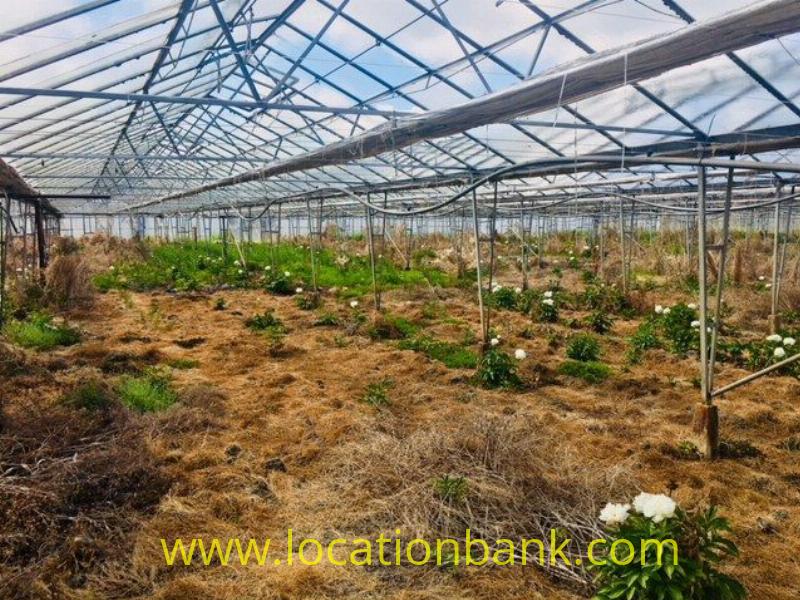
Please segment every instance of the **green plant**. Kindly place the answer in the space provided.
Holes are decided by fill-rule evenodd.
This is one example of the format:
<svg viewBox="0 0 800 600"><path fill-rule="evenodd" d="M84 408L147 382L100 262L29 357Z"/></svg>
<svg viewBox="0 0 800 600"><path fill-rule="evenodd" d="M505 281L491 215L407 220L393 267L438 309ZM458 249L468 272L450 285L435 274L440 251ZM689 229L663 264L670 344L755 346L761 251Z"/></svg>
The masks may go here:
<svg viewBox="0 0 800 600"><path fill-rule="evenodd" d="M309 293L298 295L294 300L299 309L309 311L317 309L321 304L321 298L319 294L311 292Z"/></svg>
<svg viewBox="0 0 800 600"><path fill-rule="evenodd" d="M388 339L397 340L409 338L418 332L418 327L410 321L402 317L388 313L377 316L367 330L369 337L375 340L384 340Z"/></svg>
<svg viewBox="0 0 800 600"><path fill-rule="evenodd" d="M143 375L134 377L126 376L119 381L116 390L122 402L128 407L141 412L154 412L168 408L177 401L178 397L172 387L170 376L164 371L157 369L148 369Z"/></svg>
<svg viewBox="0 0 800 600"><path fill-rule="evenodd" d="M399 341L399 349L413 350L424 354L430 358L443 363L449 368L458 369L474 369L478 363L478 357L476 353L461 345L443 341L425 335L421 335L410 339Z"/></svg>
<svg viewBox="0 0 800 600"><path fill-rule="evenodd" d="M51 316L41 313L32 313L24 320L12 320L4 327L3 332L9 341L23 347L39 350L48 350L58 346L67 346L77 344L80 340L80 335L78 331L65 324L55 324Z"/></svg>
<svg viewBox="0 0 800 600"><path fill-rule="evenodd" d="M62 399L63 404L74 408L95 411L106 410L113 404L113 398L109 389L99 381L89 381L80 385L65 395Z"/></svg>
<svg viewBox="0 0 800 600"><path fill-rule="evenodd" d="M266 285L266 290L271 293L277 295L282 295L286 296L294 294L294 287L287 277L283 275L277 275L269 280Z"/></svg>
<svg viewBox="0 0 800 600"><path fill-rule="evenodd" d="M512 310L516 309L518 296L514 289L508 287L498 286L487 296L488 303L490 306L501 309Z"/></svg>
<svg viewBox="0 0 800 600"><path fill-rule="evenodd" d="M577 378L592 384L599 384L606 380L611 376L612 372L611 368L604 363L591 361L587 362L572 360L567 360L559 366L559 373L564 375Z"/></svg>
<svg viewBox="0 0 800 600"><path fill-rule="evenodd" d="M217 311L221 311L225 310L227 306L225 298L221 297L217 298L214 304L214 310Z"/></svg>
<svg viewBox="0 0 800 600"><path fill-rule="evenodd" d="M668 313L666 310L661 318L664 338L668 341L669 347L672 352L681 355L685 355L690 350L699 348L699 338L698 331L692 327L692 323L697 319L697 315L696 311L685 304L679 304L670 308Z"/></svg>
<svg viewBox="0 0 800 600"><path fill-rule="evenodd" d="M613 319L607 315L608 314L601 310L596 310L586 317L586 323L592 330L601 335L610 331L614 323Z"/></svg>
<svg viewBox="0 0 800 600"><path fill-rule="evenodd" d="M572 336L567 344L566 353L567 357L579 361L586 362L595 361L599 358L600 352L600 346L596 338L589 334L582 333Z"/></svg>
<svg viewBox="0 0 800 600"><path fill-rule="evenodd" d="M535 316L540 322L551 323L557 323L559 319L559 314L558 307L552 297L545 297L541 302L536 305L534 310Z"/></svg>
<svg viewBox="0 0 800 600"><path fill-rule="evenodd" d="M318 316L314 323L315 326L335 326L339 325L340 321L337 315L333 313L327 312Z"/></svg>
<svg viewBox="0 0 800 600"><path fill-rule="evenodd" d="M519 387L521 382L516 372L516 366L511 356L499 349L491 349L485 352L478 363L476 372L474 377L477 383L484 388L508 388Z"/></svg>
<svg viewBox="0 0 800 600"><path fill-rule="evenodd" d="M362 401L374 407L379 408L387 405L391 402L388 397L388 392L394 385L393 381L389 379L386 379L379 382L372 383L368 385L362 397Z"/></svg>
<svg viewBox="0 0 800 600"><path fill-rule="evenodd" d="M695 512L684 512L665 496L643 495L634 500L634 514L627 515L626 507L618 507L616 521L608 526L608 547L617 542L621 542L614 561L607 556L600 557L604 564L593 565L598 589L595 600L636 599L641 600L743 600L748 594L741 583L718 570L718 565L738 555L738 548L726 535L732 530L727 520L719 516L715 507ZM648 507L642 496L649 496L659 504ZM660 544L652 543L644 544L645 540L657 540ZM626 518L619 522L623 514Z"/></svg>
<svg viewBox="0 0 800 600"><path fill-rule="evenodd" d="M627 360L632 364L638 364L641 360L646 350L660 347L661 343L656 330L655 323L651 320L647 320L639 325L635 333L629 340L629 349L627 353Z"/></svg>
<svg viewBox="0 0 800 600"><path fill-rule="evenodd" d="M453 476L446 474L434 480L434 490L440 498L448 502L455 503L460 503L464 501L468 493L469 488L467 479L463 476Z"/></svg>
<svg viewBox="0 0 800 600"><path fill-rule="evenodd" d="M168 366L174 369L183 370L194 369L199 367L200 363L198 360L185 358L178 358L167 361Z"/></svg>
<svg viewBox="0 0 800 600"><path fill-rule="evenodd" d="M269 310L262 314L251 317L245 321L245 325L249 328L255 331L267 331L269 330L285 332L286 329L283 323L279 318L275 316L274 311Z"/></svg>

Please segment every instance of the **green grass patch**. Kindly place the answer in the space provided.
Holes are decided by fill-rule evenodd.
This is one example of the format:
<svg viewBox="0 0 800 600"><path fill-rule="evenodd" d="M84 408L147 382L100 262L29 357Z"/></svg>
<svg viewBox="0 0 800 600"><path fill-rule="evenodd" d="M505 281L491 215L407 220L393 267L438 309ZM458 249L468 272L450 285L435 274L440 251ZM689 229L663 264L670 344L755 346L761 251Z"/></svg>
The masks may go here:
<svg viewBox="0 0 800 600"><path fill-rule="evenodd" d="M172 387L170 377L163 372L153 369L140 376L135 377L129 376L121 378L116 390L122 402L130 408L142 412L155 412L168 408L179 399Z"/></svg>
<svg viewBox="0 0 800 600"><path fill-rule="evenodd" d="M179 370L188 370L198 368L201 363L197 360L193 359L181 358L178 358L167 361L167 365L172 368Z"/></svg>
<svg viewBox="0 0 800 600"><path fill-rule="evenodd" d="M567 360L559 368L559 373L568 376L577 378L593 384L601 383L608 379L612 374L611 368L607 365L603 363L594 361L587 362L572 360Z"/></svg>
<svg viewBox="0 0 800 600"><path fill-rule="evenodd" d="M458 369L473 369L477 367L478 361L478 355L468 348L461 345L434 339L428 336L417 336L415 338L404 340L399 343L399 348L404 349L413 350L424 354L430 358L443 363L449 368Z"/></svg>
<svg viewBox="0 0 800 600"><path fill-rule="evenodd" d="M367 329L367 334L374 340L383 340L390 339L395 340L402 339L406 339L415 335L418 331L418 326L403 317L387 313L377 317Z"/></svg>
<svg viewBox="0 0 800 600"><path fill-rule="evenodd" d="M3 334L13 343L23 347L39 350L48 350L56 347L74 345L80 341L80 335L78 331L66 325L54 324L51 316L43 314L33 314L24 320L12 320L4 327Z"/></svg>
<svg viewBox="0 0 800 600"><path fill-rule="evenodd" d="M390 403L388 392L394 385L393 381L386 379L379 382L369 384L366 389L362 398L362 401L371 406L378 408L386 406Z"/></svg>

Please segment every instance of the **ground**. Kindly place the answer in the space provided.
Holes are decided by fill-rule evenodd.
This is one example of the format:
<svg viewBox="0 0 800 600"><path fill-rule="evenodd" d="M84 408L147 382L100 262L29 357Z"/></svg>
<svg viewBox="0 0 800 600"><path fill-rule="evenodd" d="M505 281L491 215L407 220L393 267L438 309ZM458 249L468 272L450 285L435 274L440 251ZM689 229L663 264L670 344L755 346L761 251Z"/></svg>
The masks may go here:
<svg viewBox="0 0 800 600"><path fill-rule="evenodd" d="M537 501L576 503L585 511L596 511L606 500L625 501L640 490L671 493L685 507L716 504L732 522L742 557L730 566L756 599L791 600L800 595L800 465L797 454L779 446L800 430L800 382L794 377L769 377L719 400L723 437L750 441L762 456L712 462L676 458L667 451L682 440L701 441L691 430L697 399L695 358L679 359L661 350L650 351L640 365L625 364L626 339L639 321L617 320L611 333L602 337L603 359L614 368L614 377L595 386L557 374L565 349L551 334L568 335L566 327L531 324L530 318L507 310L492 315L505 349L525 348L528 355L519 368L529 385L525 390L484 390L471 383L471 370L451 369L418 353L336 327L316 327L317 313L300 310L291 297L273 296L259 290L226 290L213 293L111 292L99 295L92 309L67 315L83 332L82 344L26 356L38 369L8 378L4 385L12 416L30 404L56 403L66 390L95 375L134 364L193 359L197 368L173 370L175 387L182 391L182 402L162 414L141 416L145 445L170 483L160 498L137 512L132 524L121 529L119 545L68 593L85 598L297 598L301 597L450 598L583 598L586 592L535 567L469 568L357 567L165 567L159 539L200 536L273 538L279 548L286 529L321 538L372 536L395 527L424 534L476 522L499 534L516 532L526 511L537 512ZM477 309L469 289L422 290L387 292L383 302L391 312L419 322L423 305L435 305L440 316L425 326L439 337L454 339L475 328ZM284 348L271 356L263 336L244 327L245 318L272 309L289 328ZM437 500L430 480L448 472L465 476L471 487L463 506ZM376 407L362 401L367 385L390 380L387 406ZM348 303L327 294L324 306L345 318L353 312ZM724 365L717 378L725 384L746 372ZM25 593L47 597L47 585L29 587ZM547 279L533 272L533 286L544 286ZM214 309L220 295L227 301L225 310ZM366 298L358 309L371 312Z"/></svg>

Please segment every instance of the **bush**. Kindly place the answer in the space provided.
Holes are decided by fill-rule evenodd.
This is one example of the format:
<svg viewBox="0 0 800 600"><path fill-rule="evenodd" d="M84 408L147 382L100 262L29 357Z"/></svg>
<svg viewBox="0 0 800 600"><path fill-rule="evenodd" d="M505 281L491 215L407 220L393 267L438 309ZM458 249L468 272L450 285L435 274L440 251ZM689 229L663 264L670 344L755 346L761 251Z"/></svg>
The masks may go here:
<svg viewBox="0 0 800 600"><path fill-rule="evenodd" d="M397 340L409 338L415 334L419 328L415 325L405 318L387 313L376 318L368 329L367 333L372 340L388 339Z"/></svg>
<svg viewBox="0 0 800 600"><path fill-rule="evenodd" d="M646 350L660 347L661 343L656 331L655 323L651 319L640 324L636 331L629 341L630 347L627 353L627 358L630 363L634 364L638 364L641 360Z"/></svg>
<svg viewBox="0 0 800 600"><path fill-rule="evenodd" d="M475 379L480 386L491 389L500 388L508 388L519 387L521 382L516 372L516 367L512 358L506 353L497 349L489 349L481 358L478 364Z"/></svg>
<svg viewBox="0 0 800 600"><path fill-rule="evenodd" d="M116 390L120 398L125 405L140 412L153 412L163 410L174 404L178 398L172 387L169 376L163 372L155 369L150 369L141 376L133 377L123 377L119 383Z"/></svg>
<svg viewBox="0 0 800 600"><path fill-rule="evenodd" d="M609 546L619 540L627 540L620 548L633 548L633 557L625 566L617 563L628 561L631 555L623 550L617 550L617 561L608 560L601 566L592 566L597 573L596 582L600 585L595 600L608 600L634 598L644 600L672 599L677 600L742 600L748 595L741 583L717 570L719 564L738 555L737 546L725 536L731 529L728 521L719 517L715 507L694 513L685 512L676 506L673 516L658 521L636 511L620 524L607 527ZM662 544L663 554L660 561L658 557L659 547L655 544L642 545L643 540L673 541Z"/></svg>
<svg viewBox="0 0 800 600"><path fill-rule="evenodd" d="M513 288L499 286L495 288L489 295L487 299L490 306L501 309L511 310L515 310L517 306L518 295Z"/></svg>
<svg viewBox="0 0 800 600"><path fill-rule="evenodd" d="M335 326L339 325L340 321L337 315L329 312L320 315L314 323L315 326Z"/></svg>
<svg viewBox="0 0 800 600"><path fill-rule="evenodd" d="M302 310L310 311L318 308L321 304L321 298L319 294L311 292L297 296L295 300L296 305Z"/></svg>
<svg viewBox="0 0 800 600"><path fill-rule="evenodd" d="M245 325L249 328L255 331L268 331L268 330L285 332L286 329L282 321L274 315L274 311L266 311L265 313L248 318L245 322Z"/></svg>
<svg viewBox="0 0 800 600"><path fill-rule="evenodd" d="M282 275L278 275L270 280L266 285L266 290L271 293L277 295L293 295L295 288L289 280L288 278Z"/></svg>
<svg viewBox="0 0 800 600"><path fill-rule="evenodd" d="M60 346L74 345L80 341L80 335L78 331L66 325L55 325L51 316L39 313L33 313L24 321L15 320L8 323L4 329L4 333L11 342L23 347L41 350L48 350Z"/></svg>
<svg viewBox="0 0 800 600"><path fill-rule="evenodd" d="M669 313L662 316L662 320L663 334L669 344L670 350L675 353L680 355L684 355L691 350L699 348L699 335L697 330L690 325L697 319L697 314L695 310L690 308L685 304L678 304L670 309Z"/></svg>
<svg viewBox="0 0 800 600"><path fill-rule="evenodd" d="M600 347L596 338L589 334L579 334L572 337L569 341L566 350L567 356L573 360L585 362L595 361L599 358L600 352Z"/></svg>
<svg viewBox="0 0 800 600"><path fill-rule="evenodd" d="M603 363L590 361L590 362L567 360L559 368L559 372L564 375L580 379L592 384L598 384L603 382L611 376L612 372L611 368Z"/></svg>

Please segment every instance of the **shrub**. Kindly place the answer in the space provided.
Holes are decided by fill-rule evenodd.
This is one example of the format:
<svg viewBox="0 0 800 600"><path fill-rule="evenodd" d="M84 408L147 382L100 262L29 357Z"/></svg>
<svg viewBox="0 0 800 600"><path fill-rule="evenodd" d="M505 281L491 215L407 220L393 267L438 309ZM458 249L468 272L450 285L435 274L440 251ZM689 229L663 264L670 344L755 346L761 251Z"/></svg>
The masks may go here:
<svg viewBox="0 0 800 600"><path fill-rule="evenodd" d="M33 313L24 321L16 320L9 322L4 329L4 333L11 342L23 347L41 350L48 350L58 346L67 346L76 344L81 340L78 331L64 324L54 324L51 316L39 313Z"/></svg>
<svg viewBox="0 0 800 600"><path fill-rule="evenodd" d="M434 481L434 488L438 496L447 502L460 503L465 500L468 492L468 482L465 476L453 476L446 474Z"/></svg>
<svg viewBox="0 0 800 600"><path fill-rule="evenodd" d="M536 307L536 316L540 322L551 323L557 323L559 319L559 315L558 308L555 302L552 298L544 298Z"/></svg>
<svg viewBox="0 0 800 600"><path fill-rule="evenodd" d="M509 354L497 349L491 349L486 351L479 361L475 375L475 379L479 385L485 388L505 388L518 387L521 383L516 371L516 367L513 360Z"/></svg>
<svg viewBox="0 0 800 600"><path fill-rule="evenodd" d="M661 317L664 336L669 344L670 350L677 354L684 355L691 349L697 349L699 346L699 338L698 331L692 327L691 323L697 319L697 314L695 310L690 308L685 304L678 304L670 309L669 313L665 314Z"/></svg>
<svg viewBox="0 0 800 600"><path fill-rule="evenodd" d="M646 350L660 347L661 343L656 331L655 324L651 319L640 324L636 331L629 341L630 347L627 353L627 358L630 363L635 364L640 362Z"/></svg>
<svg viewBox="0 0 800 600"><path fill-rule="evenodd" d="M389 339L396 340L409 338L415 334L418 330L417 326L405 318L387 313L388 314L379 315L372 323L367 332L370 338L375 340L384 339Z"/></svg>
<svg viewBox="0 0 800 600"><path fill-rule="evenodd" d="M289 280L288 278L283 275L277 275L266 283L266 290L271 293L277 295L293 295L295 288Z"/></svg>
<svg viewBox="0 0 800 600"><path fill-rule="evenodd" d="M585 362L595 361L599 358L600 352L600 347L596 338L589 334L579 334L572 337L569 341L566 349L566 353L568 357L574 360Z"/></svg>
<svg viewBox="0 0 800 600"><path fill-rule="evenodd" d="M309 311L317 309L321 304L321 298L319 294L314 292L300 295L296 297L295 302L299 309Z"/></svg>
<svg viewBox="0 0 800 600"><path fill-rule="evenodd" d="M379 382L369 384L366 389L362 398L362 401L374 407L379 408L387 405L391 402L388 397L388 392L394 385L393 381L387 379Z"/></svg>
<svg viewBox="0 0 800 600"><path fill-rule="evenodd" d="M491 293L488 297L489 304L496 308L510 310L516 310L518 295L513 288L498 286Z"/></svg>
<svg viewBox="0 0 800 600"><path fill-rule="evenodd" d="M140 412L153 412L163 410L174 404L178 398L172 387L169 375L157 369L149 369L142 376L132 377L128 376L121 379L116 390L120 398L125 405Z"/></svg>
<svg viewBox="0 0 800 600"><path fill-rule="evenodd" d="M225 298L221 297L220 297L218 298L217 298L214 304L214 308L212 308L216 311L222 311L226 309L227 305Z"/></svg>
<svg viewBox="0 0 800 600"><path fill-rule="evenodd" d="M586 318L586 323L592 330L601 335L610 331L613 326L614 322L604 311L596 310L587 317Z"/></svg>
<svg viewBox="0 0 800 600"><path fill-rule="evenodd" d="M580 379L592 384L597 384L601 383L610 377L612 373L611 368L603 363L591 361L587 362L582 361L568 360L561 364L559 368L559 372L564 375Z"/></svg>
<svg viewBox="0 0 800 600"><path fill-rule="evenodd" d="M89 411L97 411L104 410L110 407L113 402L113 399L109 389L99 381L90 381L80 385L65 395L61 401L64 405L79 409L83 409Z"/></svg>
<svg viewBox="0 0 800 600"><path fill-rule="evenodd" d="M741 583L717 570L719 564L738 555L738 548L726 535L731 529L728 521L718 516L716 507L712 507L704 511L684 512L667 497L657 496L659 506L642 509L649 513L662 511L658 516L649 517L636 510L643 495L634 501L634 513L628 516L625 505L617 517L627 516L620 524L607 525L609 545L621 540L627 541L621 548L633 548L633 557L624 550L617 550L617 560L605 560L604 564L590 567L597 572L596 583L600 584L595 600L606 600L634 598L644 600L680 599L685 600L742 600L748 595ZM663 506L674 507L674 515L664 517ZM642 545L643 540L657 540L665 543L659 546L653 543ZM664 551L659 561L659 547Z"/></svg>

